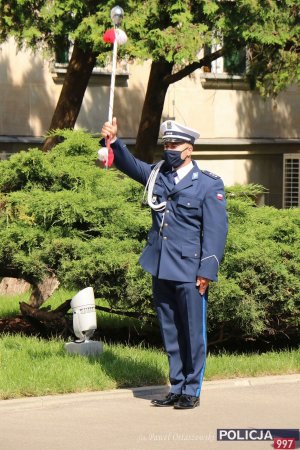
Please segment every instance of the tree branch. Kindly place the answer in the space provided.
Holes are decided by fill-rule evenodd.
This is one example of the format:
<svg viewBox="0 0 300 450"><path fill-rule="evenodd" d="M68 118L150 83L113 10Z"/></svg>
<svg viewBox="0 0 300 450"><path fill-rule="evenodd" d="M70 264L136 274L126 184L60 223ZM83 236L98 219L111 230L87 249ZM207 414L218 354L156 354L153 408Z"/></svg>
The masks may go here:
<svg viewBox="0 0 300 450"><path fill-rule="evenodd" d="M164 78L163 82L168 85L176 82L189 75L196 70L206 65L208 65L213 61L224 55L224 48L221 48L215 52L205 56L200 60L198 62L194 62L185 67L177 72Z"/></svg>
<svg viewBox="0 0 300 450"><path fill-rule="evenodd" d="M156 317L156 315L148 313L144 313L142 314L139 312L134 312L118 310L112 309L108 307L105 307L96 305L94 309L114 314L129 317L137 318L141 318L141 316L148 319L155 319Z"/></svg>

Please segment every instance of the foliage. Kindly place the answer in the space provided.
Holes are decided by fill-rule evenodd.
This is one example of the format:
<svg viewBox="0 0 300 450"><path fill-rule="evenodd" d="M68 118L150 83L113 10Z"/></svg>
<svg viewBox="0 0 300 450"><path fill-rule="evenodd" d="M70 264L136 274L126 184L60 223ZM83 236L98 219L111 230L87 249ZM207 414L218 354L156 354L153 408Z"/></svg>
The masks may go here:
<svg viewBox="0 0 300 450"><path fill-rule="evenodd" d="M1 27L0 37L1 41L6 40L8 36L14 36L20 47L27 46L34 49L38 49L42 48L51 52L68 47L69 41L79 41L83 49L87 47L99 52L104 51L105 47L102 38L103 33L105 29L111 26L109 13L112 2L101 2L98 6L97 2L78 0L68 0L64 1L54 0L18 0L12 3L4 0L0 2L0 23Z"/></svg>
<svg viewBox="0 0 300 450"><path fill-rule="evenodd" d="M229 189L228 201L229 229L225 256L220 271L219 283L213 286L211 294L213 298L209 311L211 331L219 335L220 326L223 338L227 336L242 336L246 338L259 336L295 337L299 340L300 272L300 209L279 210L272 207L266 207L256 208L250 195L232 196L232 189ZM252 185L250 192L254 190Z"/></svg>
<svg viewBox="0 0 300 450"><path fill-rule="evenodd" d="M263 95L277 94L292 83L300 81L300 8L298 0L286 0L278 2L274 0L262 1L256 0L222 1L216 0L160 2L156 0L149 0L145 2L129 2L130 8L130 17L126 18L125 26L130 38L125 50L134 57L145 59L150 58L154 61L165 60L174 64L173 75L181 69L190 67L191 72L196 69L200 58L199 49L211 46L213 42L222 44L226 56L236 55L240 51L247 48L247 75L253 86L257 86ZM181 75L186 76L189 72L185 72ZM175 82L179 78L173 78Z"/></svg>
<svg viewBox="0 0 300 450"><path fill-rule="evenodd" d="M148 0L141 2L131 0L118 2L125 9L125 19L122 26L130 37L125 49L120 47L121 52L125 51L130 57L144 60L149 58L154 61L165 60L173 64L179 69L199 61L199 50L205 46L211 46L212 40L223 42L225 52L230 55L247 46L249 77L253 84L257 84L263 94L277 93L291 83L300 79L299 58L300 12L298 0L269 1L249 0L228 1L210 0L195 1L181 0L168 1ZM35 49L43 48L52 53L66 47L69 41L77 41L83 49L89 49L99 54L99 62L104 64L106 52L111 47L103 42L102 37L104 30L111 27L110 10L115 5L113 1L97 2L78 0L17 0L13 2L0 0L0 41L5 41L8 36L14 36L20 46L26 45ZM191 71L195 70L197 66L191 66Z"/></svg>
<svg viewBox="0 0 300 450"><path fill-rule="evenodd" d="M97 140L82 132L73 132L66 130L61 133L64 139L51 153L45 154L37 149L19 153L0 163L0 187L1 197L0 223L1 233L0 256L0 268L14 267L21 271L25 278L32 277L38 281L42 279L48 269L56 273L63 285L80 287L92 284L97 292L111 301L114 305L122 299L128 305L139 300L145 291L146 298L150 296L150 287L141 276L141 270L136 263L148 230L150 218L147 210L140 210L140 187L114 170L107 171L96 168L95 157L99 146Z"/></svg>
<svg viewBox="0 0 300 450"><path fill-rule="evenodd" d="M98 146L98 141L82 131L72 132L68 130L62 132L63 140L48 155L36 149L13 155L10 160L0 162L0 278L7 267L19 269L24 278L42 279L49 269L55 273L64 287L80 289L91 284L99 297L106 298L111 306L126 310L134 309L139 312L142 320L144 313L152 309L150 276L142 271L138 263L138 258L144 245L151 220L149 211L140 207L142 187L115 170L99 170L95 164L95 157ZM226 339L231 336L247 338L268 337L274 335L299 336L300 248L300 209L280 210L269 207L255 208L255 199L264 189L259 185L229 187L227 194L230 226L225 257L221 266L219 282L211 287L209 313L209 330L213 339Z"/></svg>
<svg viewBox="0 0 300 450"><path fill-rule="evenodd" d="M300 49L299 45L300 39L300 6L298 0L284 0L279 2L274 0L240 0L232 2L213 0L207 0L205 8L214 27L216 37L221 36L226 45L225 52L229 55L243 48L247 48L247 76L253 87L257 87L263 96L276 95L291 84L300 82Z"/></svg>

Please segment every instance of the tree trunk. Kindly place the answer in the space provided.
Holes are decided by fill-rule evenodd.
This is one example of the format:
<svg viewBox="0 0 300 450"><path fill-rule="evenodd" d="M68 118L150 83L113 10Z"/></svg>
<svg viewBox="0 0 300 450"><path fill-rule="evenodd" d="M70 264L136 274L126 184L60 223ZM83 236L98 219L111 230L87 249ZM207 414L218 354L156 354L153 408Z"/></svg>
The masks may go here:
<svg viewBox="0 0 300 450"><path fill-rule="evenodd" d="M169 63L164 60L160 60L156 62L152 62L149 79L140 122L136 143L136 153L139 158L147 162L153 163L155 150L159 133L160 122L164 104L165 98L169 85L174 83L189 75L195 71L224 55L224 49L222 48L213 53L207 55L200 60L187 65L173 74L172 71L174 64L173 62Z"/></svg>
<svg viewBox="0 0 300 450"><path fill-rule="evenodd" d="M24 318L32 325L33 329L37 331L40 336L45 337L49 337L52 335L66 337L70 334L74 335L73 334L72 323L71 318L66 315L66 314L70 308L71 299L64 302L64 303L54 310L51 310L49 307L40 309L34 307L24 302L19 303L21 312Z"/></svg>
<svg viewBox="0 0 300 450"><path fill-rule="evenodd" d="M169 84L164 82L164 78L172 74L173 63L166 62L165 60L161 60L157 61L152 61L148 84L139 127L136 143L137 152L136 153L139 158L147 162L152 163L154 158L155 149L157 144L157 139L159 132L160 123L166 94Z"/></svg>
<svg viewBox="0 0 300 450"><path fill-rule="evenodd" d="M85 92L91 75L96 62L96 54L90 50L82 50L79 46L77 42L75 42L72 54L65 77L61 93L52 118L49 130L52 130L68 128L74 128L82 103ZM44 151L49 151L58 141L57 137L50 137L45 140L43 148Z"/></svg>
<svg viewBox="0 0 300 450"><path fill-rule="evenodd" d="M53 293L58 287L59 287L60 283L53 272L49 270L42 281L36 279L34 275L25 275L21 268L16 268L5 266L0 266L0 274L4 283L0 283L0 295L3 294L3 288L5 291L5 278L16 279L21 279L25 282L29 283L32 287L32 291L29 302L32 306L37 307L41 306Z"/></svg>
<svg viewBox="0 0 300 450"><path fill-rule="evenodd" d="M49 276L44 278L40 283L33 285L33 289L29 300L29 304L33 307L38 308L53 294L55 290L59 287L60 283L54 274L52 274Z"/></svg>

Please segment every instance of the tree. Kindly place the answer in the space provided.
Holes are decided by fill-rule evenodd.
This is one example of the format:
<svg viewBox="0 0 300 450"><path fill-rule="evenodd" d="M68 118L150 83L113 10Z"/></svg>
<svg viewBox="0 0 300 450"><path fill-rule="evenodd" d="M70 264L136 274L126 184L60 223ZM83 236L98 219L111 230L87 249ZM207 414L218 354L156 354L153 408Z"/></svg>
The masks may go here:
<svg viewBox="0 0 300 450"><path fill-rule="evenodd" d="M71 58L68 66L67 71L59 99L54 112L49 129L52 130L68 128L74 128L82 103L85 92L91 75L96 62L96 53L91 50L82 50L77 42L75 42ZM46 151L50 150L58 140L55 136L49 136L44 143L43 149Z"/></svg>
<svg viewBox="0 0 300 450"><path fill-rule="evenodd" d="M247 47L248 59L248 71L246 75L252 87L258 87L263 95L275 95L294 81L300 82L300 6L298 0L274 1L242 0L238 1L222 0L208 0L198 1L179 0L175 1L149 1L144 15L140 10L131 15L130 21L125 23L134 42L132 54L138 57L153 59L137 138L137 151L139 156L152 163L157 140L160 120L167 90L169 86L221 56L231 55ZM199 58L199 49L206 47L210 47L213 41L223 43L222 47L219 51Z"/></svg>
<svg viewBox="0 0 300 450"><path fill-rule="evenodd" d="M300 11L299 0L199 0L145 0L141 2L133 0L119 2L127 14L123 25L130 39L125 50L132 58L144 60L151 59L152 63L137 139L138 154L142 159L151 162L153 158L165 96L169 86L223 55L229 55L247 47L248 59L248 77L253 87L258 87L264 95L276 94L290 83L300 80ZM28 45L36 49L42 46L53 53L72 40L74 44L74 48L59 100L51 123L50 128L73 128L81 105L82 99L96 60L101 63L109 47L102 42L103 31L111 26L109 12L114 3L110 0L101 3L93 0L18 0L11 2L0 0L0 40L5 40L8 35L13 35L21 45ZM222 47L219 51L200 57L200 50L211 45L213 41L223 43Z"/></svg>
<svg viewBox="0 0 300 450"><path fill-rule="evenodd" d="M90 0L17 0L13 2L0 0L0 42L6 40L9 36L13 36L20 47L29 47L36 51L45 51L45 57L52 58L62 52L69 50L70 43L73 43L73 49L59 99L50 124L50 130L68 128L73 128L80 110L84 94L97 59L101 64L109 47L103 43L102 37L104 30L111 26L109 11L112 5L111 1L101 2ZM44 149L49 150L55 142L55 137L50 137L45 143Z"/></svg>

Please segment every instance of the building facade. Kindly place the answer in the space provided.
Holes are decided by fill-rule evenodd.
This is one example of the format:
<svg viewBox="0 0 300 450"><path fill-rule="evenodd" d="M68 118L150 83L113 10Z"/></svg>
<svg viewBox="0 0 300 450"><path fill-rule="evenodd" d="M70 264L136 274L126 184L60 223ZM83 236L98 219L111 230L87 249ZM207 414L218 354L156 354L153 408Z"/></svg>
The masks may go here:
<svg viewBox="0 0 300 450"><path fill-rule="evenodd" d="M195 146L194 154L200 167L218 173L227 185L253 183L263 184L267 189L264 199L265 204L281 207L300 206L299 178L300 142L300 87L292 86L275 99L264 99L250 89L240 76L228 76L224 70L224 66L221 60L209 73L200 70L170 86L166 97L162 119L171 118L198 130L201 135ZM43 55L26 50L18 51L12 39L0 46L0 158L4 159L16 151L41 145L44 136L48 129L60 93L66 70L65 65L50 61ZM118 119L120 135L129 146L134 146L146 90L151 62L131 64L123 60L118 69L115 94L114 113ZM84 97L76 128L84 128L93 133L99 133L103 122L107 120L110 78L110 65L103 69L95 69ZM159 159L160 147L158 142L157 155Z"/></svg>

